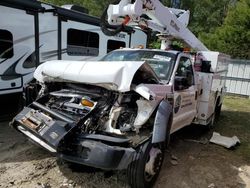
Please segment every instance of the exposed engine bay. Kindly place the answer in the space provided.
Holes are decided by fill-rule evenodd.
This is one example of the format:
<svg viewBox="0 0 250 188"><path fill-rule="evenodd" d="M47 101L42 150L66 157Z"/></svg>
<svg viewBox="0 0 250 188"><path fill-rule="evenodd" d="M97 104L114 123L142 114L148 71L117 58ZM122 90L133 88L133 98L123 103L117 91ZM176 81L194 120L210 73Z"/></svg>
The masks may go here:
<svg viewBox="0 0 250 188"><path fill-rule="evenodd" d="M141 96L134 92L120 93L107 90L103 88L92 86L84 86L88 88L81 87L76 84L65 84L67 89L63 88L62 89L50 92L42 97L36 102L38 102L46 107L51 110L78 123L78 127L80 128L82 132L90 134L92 133L96 133L96 131L102 131L108 133L115 133L119 135L123 135L127 132L136 130L136 126L133 126L137 115L138 108L137 101L144 100ZM154 103L152 103L152 111L153 111ZM151 103L149 100L148 103Z"/></svg>
<svg viewBox="0 0 250 188"><path fill-rule="evenodd" d="M82 155L82 149L79 150L79 143L84 148L84 144L90 144L84 140L97 141L98 144L105 144L104 148L109 147L109 145L118 147L123 146L128 153L133 153L136 147L147 140L151 137L154 123L151 117L159 103L155 100L147 100L143 97L134 91L123 93L112 91L96 86L72 83L56 83L56 85L48 83L42 86L37 100L33 102L20 113L16 117L13 122L13 126L36 142L50 151L63 155L77 156ZM94 166L100 167L97 162ZM96 145L92 147L98 148ZM67 159L73 161L75 159ZM119 168L117 166L113 168Z"/></svg>
<svg viewBox="0 0 250 188"><path fill-rule="evenodd" d="M95 88L88 86L88 89L83 89L76 85L72 84L67 85L71 87L68 89L62 89L57 91L51 92L46 96L44 96L48 98L46 103L44 103L45 106L61 115L80 123L78 124L79 127L82 132L91 134L97 131L103 131L109 133L113 133L116 129L116 133L122 134L127 131L132 131L135 127L127 127L127 125L133 125L137 112L136 100L139 100L139 95L134 93L133 95L132 93L120 94L115 92L111 92L105 89L96 87Z"/></svg>

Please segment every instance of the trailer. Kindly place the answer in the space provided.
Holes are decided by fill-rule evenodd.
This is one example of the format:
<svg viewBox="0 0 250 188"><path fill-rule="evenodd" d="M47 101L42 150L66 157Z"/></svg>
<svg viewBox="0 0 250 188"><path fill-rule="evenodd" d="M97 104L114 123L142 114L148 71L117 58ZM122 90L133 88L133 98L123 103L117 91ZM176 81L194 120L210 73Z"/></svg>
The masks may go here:
<svg viewBox="0 0 250 188"><path fill-rule="evenodd" d="M38 65L49 60L98 60L108 52L121 47L130 47L140 45L146 45L146 34L138 29L132 29L128 27L125 30L130 32L122 32L114 36L110 37L103 34L100 29L100 19L87 14L87 10L81 7L73 5L68 5L60 7L44 3L34 0L1 0L0 4L0 91L1 105L10 105L11 102L17 104L26 83L33 79L33 72ZM4 103L7 99L8 103Z"/></svg>

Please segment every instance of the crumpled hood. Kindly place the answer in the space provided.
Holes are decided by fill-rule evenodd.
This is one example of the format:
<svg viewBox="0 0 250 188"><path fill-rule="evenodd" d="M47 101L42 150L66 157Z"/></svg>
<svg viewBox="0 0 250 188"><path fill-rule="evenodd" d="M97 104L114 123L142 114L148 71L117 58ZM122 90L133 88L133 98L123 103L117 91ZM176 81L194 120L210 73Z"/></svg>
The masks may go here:
<svg viewBox="0 0 250 188"><path fill-rule="evenodd" d="M133 78L135 74L139 69L150 74L157 79L157 77L154 72L148 64L143 61L108 61L110 62L102 61L49 61L40 65L35 71L34 76L39 82L56 82L54 81L63 82L70 82L83 83L100 86L110 90L116 90L114 91L124 92L129 91Z"/></svg>

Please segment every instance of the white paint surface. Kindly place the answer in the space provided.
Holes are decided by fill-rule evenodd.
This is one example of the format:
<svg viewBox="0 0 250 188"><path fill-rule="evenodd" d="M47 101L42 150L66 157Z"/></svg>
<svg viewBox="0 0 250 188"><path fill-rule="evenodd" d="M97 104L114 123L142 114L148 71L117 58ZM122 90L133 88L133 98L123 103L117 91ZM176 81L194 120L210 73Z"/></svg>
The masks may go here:
<svg viewBox="0 0 250 188"><path fill-rule="evenodd" d="M131 84L133 78L135 74L140 67L146 67L151 70L148 64L146 64L142 61L113 61L109 62L101 61L49 61L39 66L36 70L34 76L37 80L41 82L52 81L67 81L72 82L89 84L96 85L112 90L123 92L129 91Z"/></svg>

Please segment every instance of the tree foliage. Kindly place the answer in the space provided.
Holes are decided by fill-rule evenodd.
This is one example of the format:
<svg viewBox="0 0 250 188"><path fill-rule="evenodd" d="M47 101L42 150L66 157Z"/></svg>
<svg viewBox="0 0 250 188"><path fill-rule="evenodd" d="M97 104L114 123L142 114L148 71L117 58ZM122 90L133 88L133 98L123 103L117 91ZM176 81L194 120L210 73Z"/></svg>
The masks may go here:
<svg viewBox="0 0 250 188"><path fill-rule="evenodd" d="M201 37L207 45L209 47L212 49L224 52L231 55L236 58L243 58L250 59L250 0L239 0L236 5L230 7L226 18L222 26L217 28L215 32L207 34L203 32Z"/></svg>
<svg viewBox="0 0 250 188"><path fill-rule="evenodd" d="M215 0L201 0L203 1L197 0L193 0L193 7L192 7L190 28L194 33L194 34L198 35L203 32L209 33L213 32L216 28L221 26L222 25L227 13L228 6L230 2L230 0L219 0L221 1Z"/></svg>
<svg viewBox="0 0 250 188"><path fill-rule="evenodd" d="M245 58L250 58L250 53L249 49L250 41L250 10L249 3L250 5L250 0L182 0L180 9L190 10L190 20L189 27L192 32L202 40L209 49L221 51L231 55L234 57ZM114 0L42 0L45 2L51 3L57 5L70 4L74 4L82 6L89 9L90 14L96 16L100 16L105 8L110 3L114 2ZM165 5L169 7L171 6L171 0L161 0ZM159 46L155 40L150 46Z"/></svg>

